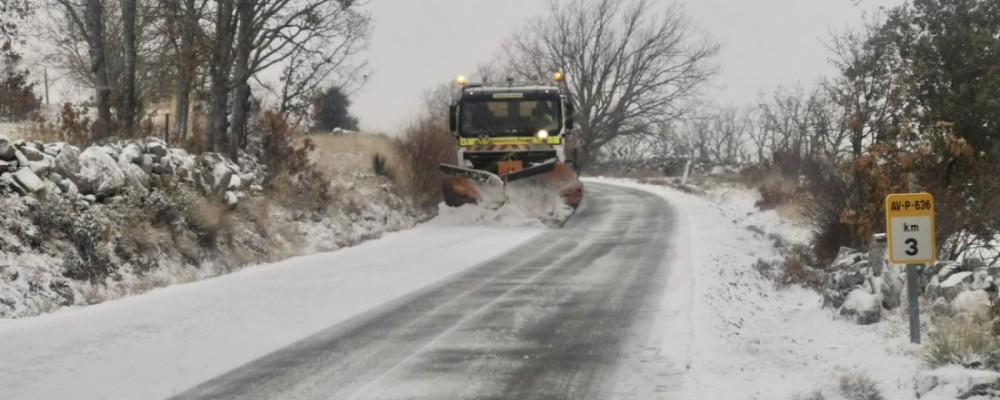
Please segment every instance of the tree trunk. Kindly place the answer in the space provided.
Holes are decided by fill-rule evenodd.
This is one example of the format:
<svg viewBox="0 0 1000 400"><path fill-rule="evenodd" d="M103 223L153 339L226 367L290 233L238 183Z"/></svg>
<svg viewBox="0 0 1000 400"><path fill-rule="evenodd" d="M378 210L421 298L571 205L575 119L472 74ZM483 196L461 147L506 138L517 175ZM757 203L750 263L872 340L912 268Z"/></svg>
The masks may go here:
<svg viewBox="0 0 1000 400"><path fill-rule="evenodd" d="M232 49L234 37L234 20L233 16L234 0L219 0L216 16L216 26L215 43L210 70L211 86L209 92L207 122L208 134L207 147L209 151L226 152L229 148L229 138L227 133L228 97L230 86L229 74L232 67Z"/></svg>
<svg viewBox="0 0 1000 400"><path fill-rule="evenodd" d="M237 44L234 68L234 88L231 114L232 118L231 125L233 142L230 151L230 156L233 160L237 159L239 149L244 147L246 143L247 124L249 113L250 88L248 82L250 75L249 59L252 48L253 32L253 0L238 0L237 13L239 20L237 34Z"/></svg>
<svg viewBox="0 0 1000 400"><path fill-rule="evenodd" d="M122 89L123 93L120 115L124 125L124 132L127 137L134 137L135 115L137 108L136 77L136 60L137 56L136 43L136 0L121 0L123 24L124 58L124 73Z"/></svg>
<svg viewBox="0 0 1000 400"><path fill-rule="evenodd" d="M195 47L194 43L197 27L197 21L194 15L196 6L194 0L185 0L184 5L179 7L179 17L182 21L180 25L180 42L177 82L176 80L175 131L182 140L187 138L190 103L190 95L192 88L196 64Z"/></svg>
<svg viewBox="0 0 1000 400"><path fill-rule="evenodd" d="M101 139L110 135L111 127L110 96L111 91L107 73L107 69L104 36L103 11L103 0L87 0L85 11L85 22L89 35L88 39L91 69L95 76L95 83L97 110L97 119L92 128L93 139Z"/></svg>

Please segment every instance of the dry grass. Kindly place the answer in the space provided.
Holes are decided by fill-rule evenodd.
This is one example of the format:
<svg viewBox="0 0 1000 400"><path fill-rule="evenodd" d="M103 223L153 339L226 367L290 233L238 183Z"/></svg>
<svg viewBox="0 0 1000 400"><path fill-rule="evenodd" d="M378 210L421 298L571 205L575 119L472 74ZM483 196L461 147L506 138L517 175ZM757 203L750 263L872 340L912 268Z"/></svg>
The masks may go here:
<svg viewBox="0 0 1000 400"><path fill-rule="evenodd" d="M942 318L935 322L937 330L929 334L920 358L929 366L933 368L948 365L959 365L969 368L995 368L1000 367L1000 339L989 334L987 321L969 317Z"/></svg>
<svg viewBox="0 0 1000 400"><path fill-rule="evenodd" d="M214 247L216 240L220 234L229 231L230 227L228 215L228 208L220 202L207 199L198 199L192 204L188 210L188 217L192 228L196 233L203 246L210 247Z"/></svg>
<svg viewBox="0 0 1000 400"><path fill-rule="evenodd" d="M400 150L390 138L380 135L348 133L337 135L308 135L298 139L297 144L307 138L311 139L316 145L316 150L312 153L311 158L325 175L330 176L360 170L372 170L372 158L378 154L384 159L390 175L394 177L402 177L407 168L402 162L403 156Z"/></svg>
<svg viewBox="0 0 1000 400"><path fill-rule="evenodd" d="M0 123L0 134L7 136L11 140L37 141L45 143L57 142L63 140L61 135L56 127L50 124L46 124L35 122L24 121L17 123Z"/></svg>
<svg viewBox="0 0 1000 400"><path fill-rule="evenodd" d="M884 400L885 398L882 394L876 382L866 375L859 373L853 373L842 376L840 382L839 387L841 394L845 399L852 400Z"/></svg>

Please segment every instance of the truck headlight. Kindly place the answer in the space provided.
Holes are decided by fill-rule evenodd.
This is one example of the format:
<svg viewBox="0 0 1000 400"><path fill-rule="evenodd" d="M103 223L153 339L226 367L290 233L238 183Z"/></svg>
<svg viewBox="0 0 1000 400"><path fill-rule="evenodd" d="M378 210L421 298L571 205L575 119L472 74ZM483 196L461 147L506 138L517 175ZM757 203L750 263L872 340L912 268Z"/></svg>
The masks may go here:
<svg viewBox="0 0 1000 400"><path fill-rule="evenodd" d="M541 139L545 139L547 138L549 134L547 131L548 130L541 129L543 130L539 130L536 134L536 138Z"/></svg>

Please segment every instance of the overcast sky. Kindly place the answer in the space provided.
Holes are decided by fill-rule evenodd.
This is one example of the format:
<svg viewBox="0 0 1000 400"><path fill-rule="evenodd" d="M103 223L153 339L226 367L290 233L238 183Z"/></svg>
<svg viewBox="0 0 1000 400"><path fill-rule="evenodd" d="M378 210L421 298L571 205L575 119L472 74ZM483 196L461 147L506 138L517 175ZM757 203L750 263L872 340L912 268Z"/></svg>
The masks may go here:
<svg viewBox="0 0 1000 400"><path fill-rule="evenodd" d="M367 84L355 97L352 110L360 119L363 130L394 134L420 111L422 92L459 75L472 73L476 65L489 62L494 58L502 41L531 17L544 13L547 7L546 0L369 0L367 7L374 17L375 29L368 57L373 73ZM691 21L723 46L716 62L721 69L711 94L719 103L739 105L753 102L761 91L769 92L779 85L812 84L820 76L832 73L823 42L829 38L831 31L842 31L848 26L858 26L864 11L873 12L880 6L890 7L901 4L903 0L679 0ZM652 0L659 4L669 4L670 0Z"/></svg>

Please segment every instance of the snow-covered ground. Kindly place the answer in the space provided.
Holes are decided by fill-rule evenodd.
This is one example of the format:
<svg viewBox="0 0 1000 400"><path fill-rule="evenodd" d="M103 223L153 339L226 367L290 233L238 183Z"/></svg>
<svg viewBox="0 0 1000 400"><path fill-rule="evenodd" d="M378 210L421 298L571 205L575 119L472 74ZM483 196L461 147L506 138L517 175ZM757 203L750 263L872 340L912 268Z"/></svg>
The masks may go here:
<svg viewBox="0 0 1000 400"><path fill-rule="evenodd" d="M165 397L288 345L311 334L426 287L498 255L540 234L545 228L511 210L492 213L471 208L441 209L442 215L426 224L351 248L251 268L220 278L154 290L148 294L33 318L0 321L0 399L152 399ZM661 397L659 383L680 385L667 389L685 399L788 399L822 390L827 399L835 399L841 376L854 373L870 375L887 399L913 399L917 376L924 370L916 355L920 348L908 344L905 321L897 314L876 325L858 326L822 308L819 294L797 287L778 289L751 267L759 259L777 259L772 233L794 242L805 239L805 230L773 213L754 210L755 191L728 187L698 197L663 186L643 185L631 181L599 178L587 180L643 189L665 197L677 211L677 227L671 247L671 274L653 322L654 330L626 384L650 386L648 399ZM924 398L952 398L955 394L941 387ZM970 376L953 371L956 381Z"/></svg>
<svg viewBox="0 0 1000 400"><path fill-rule="evenodd" d="M751 266L759 259L770 260L779 257L769 237L772 233L792 242L805 240L807 233L801 226L783 219L774 211L761 212L753 207L758 195L751 189L724 187L711 190L703 197L684 193L668 187L640 184L620 179L595 179L596 182L612 183L654 192L670 201L680 213L674 273L661 303L659 349L673 359L673 364L683 366L683 399L787 399L821 390L828 399L834 399L841 376L850 373L866 374L876 381L887 399L914 399L914 378L922 367L915 355L919 348L909 344L905 322L898 315L876 325L861 326L839 318L830 311L821 308L822 299L817 293L800 287L780 289L760 276Z"/></svg>

